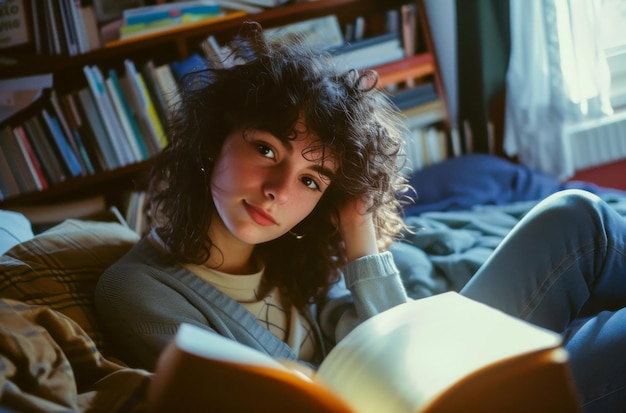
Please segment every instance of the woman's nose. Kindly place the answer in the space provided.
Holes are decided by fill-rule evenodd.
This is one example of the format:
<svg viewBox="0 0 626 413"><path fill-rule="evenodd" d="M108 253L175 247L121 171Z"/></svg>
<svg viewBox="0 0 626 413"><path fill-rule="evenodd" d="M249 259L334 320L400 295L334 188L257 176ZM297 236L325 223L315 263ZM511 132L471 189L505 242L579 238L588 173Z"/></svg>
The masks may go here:
<svg viewBox="0 0 626 413"><path fill-rule="evenodd" d="M288 173L282 172L275 172L268 176L263 186L264 195L268 198L278 203L283 203L287 201L289 197L291 179Z"/></svg>

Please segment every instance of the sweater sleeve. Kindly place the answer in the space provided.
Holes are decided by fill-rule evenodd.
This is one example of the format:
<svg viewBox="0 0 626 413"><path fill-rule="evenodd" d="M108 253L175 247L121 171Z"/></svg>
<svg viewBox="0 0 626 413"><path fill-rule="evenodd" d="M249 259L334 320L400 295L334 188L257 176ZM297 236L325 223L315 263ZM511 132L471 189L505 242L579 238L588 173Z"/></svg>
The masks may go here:
<svg viewBox="0 0 626 413"><path fill-rule="evenodd" d="M336 343L363 321L394 306L404 303L409 300L390 252L383 253L362 257L348 264L344 269L344 277L330 292L328 301L320 313L320 324L324 335Z"/></svg>

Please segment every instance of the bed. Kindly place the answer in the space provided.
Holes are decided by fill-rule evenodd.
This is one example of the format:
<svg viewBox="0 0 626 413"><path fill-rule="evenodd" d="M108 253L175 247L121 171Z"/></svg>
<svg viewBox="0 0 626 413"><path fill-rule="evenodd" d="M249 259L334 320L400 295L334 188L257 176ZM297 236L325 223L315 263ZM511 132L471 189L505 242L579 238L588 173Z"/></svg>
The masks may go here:
<svg viewBox="0 0 626 413"><path fill-rule="evenodd" d="M541 199L560 190L575 188L595 193L611 205L622 215L626 215L626 191L601 187L591 183L578 181L562 181L550 175L532 170L499 157L481 154L473 154L447 160L415 172L409 179L416 192L404 209L406 223L414 230L410 233L406 233L404 241L393 245L392 250L409 295L415 299L451 290L459 291L515 224Z"/></svg>
<svg viewBox="0 0 626 413"><path fill-rule="evenodd" d="M57 411L104 412L141 411L151 373L128 367L117 358L114 346L104 339L93 308L93 289L101 272L130 248L140 238L122 222L97 222L69 220L38 235L15 232L4 240L14 243L0 259L0 406L18 412L52 412ZM406 223L415 230L406 233L404 239L393 244L391 248L408 293L413 299L462 288L508 232L534 204L547 195L566 188L586 189L601 196L622 214L626 216L626 192L597 186L583 182L561 182L555 178L493 156L485 155L469 155L442 162L414 173L410 178L417 196L404 208ZM7 234L6 227L0 234Z"/></svg>

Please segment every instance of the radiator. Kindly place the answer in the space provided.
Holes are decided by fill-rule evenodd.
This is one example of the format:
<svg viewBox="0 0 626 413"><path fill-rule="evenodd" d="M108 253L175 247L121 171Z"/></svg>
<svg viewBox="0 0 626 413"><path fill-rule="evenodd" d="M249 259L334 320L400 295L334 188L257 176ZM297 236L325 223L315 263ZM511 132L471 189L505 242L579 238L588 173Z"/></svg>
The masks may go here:
<svg viewBox="0 0 626 413"><path fill-rule="evenodd" d="M571 163L571 170L575 171L626 158L626 112L620 112L603 118L584 121L585 122L565 126L562 133L563 145L565 152L565 161Z"/></svg>

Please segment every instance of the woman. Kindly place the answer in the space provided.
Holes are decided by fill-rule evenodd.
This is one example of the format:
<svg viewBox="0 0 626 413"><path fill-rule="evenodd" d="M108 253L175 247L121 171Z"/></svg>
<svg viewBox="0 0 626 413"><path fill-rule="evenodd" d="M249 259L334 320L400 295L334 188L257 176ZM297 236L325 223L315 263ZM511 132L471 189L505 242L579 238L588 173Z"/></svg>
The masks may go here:
<svg viewBox="0 0 626 413"><path fill-rule="evenodd" d="M235 55L244 62L229 69L207 70L188 76L183 84L182 99L169 124L169 145L157 159L151 178L153 231L101 277L96 294L96 306L107 328L123 345L130 363L151 370L182 322L194 324L274 356L316 366L333 345L361 321L408 300L390 252L386 250L391 240L404 229L398 200L407 188L400 172L401 122L383 94L375 89L376 75L335 70L326 56L295 43L270 44L257 24L247 23L233 42ZM564 334L572 356L572 366L582 399L591 408L602 403L605 410L625 404L623 393L608 387L623 384L625 362L612 362L610 374L587 370L606 358L601 352L623 348L624 337L588 348L587 339L601 338L603 331L589 331L588 326L601 323L605 316L596 316L600 310L623 308L626 295L626 283L611 277L611 264L622 269L626 225L604 203L583 192L568 192L549 198L528 214L466 287L463 294Z"/></svg>

